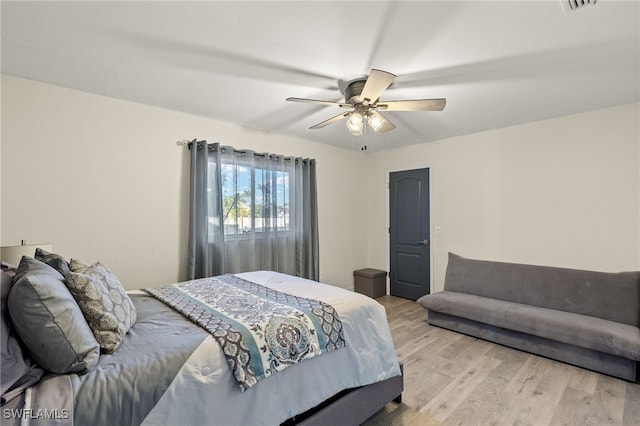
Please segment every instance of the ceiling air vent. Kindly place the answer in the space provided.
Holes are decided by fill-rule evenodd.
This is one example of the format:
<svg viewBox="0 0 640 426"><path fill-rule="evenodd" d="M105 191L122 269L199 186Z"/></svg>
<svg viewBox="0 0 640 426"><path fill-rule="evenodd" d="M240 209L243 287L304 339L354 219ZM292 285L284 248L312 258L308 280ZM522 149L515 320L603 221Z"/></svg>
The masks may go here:
<svg viewBox="0 0 640 426"><path fill-rule="evenodd" d="M597 1L598 0L561 0L561 2L566 12L579 9L589 5L595 5Z"/></svg>

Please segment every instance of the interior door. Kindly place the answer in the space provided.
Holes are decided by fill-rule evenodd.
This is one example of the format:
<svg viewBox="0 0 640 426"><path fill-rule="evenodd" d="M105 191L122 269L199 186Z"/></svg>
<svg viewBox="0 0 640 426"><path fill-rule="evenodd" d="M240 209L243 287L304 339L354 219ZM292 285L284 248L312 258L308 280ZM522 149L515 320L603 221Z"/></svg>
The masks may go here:
<svg viewBox="0 0 640 426"><path fill-rule="evenodd" d="M390 215L390 291L392 295L414 300L430 292L430 229L429 206L429 168L390 173L389 179Z"/></svg>

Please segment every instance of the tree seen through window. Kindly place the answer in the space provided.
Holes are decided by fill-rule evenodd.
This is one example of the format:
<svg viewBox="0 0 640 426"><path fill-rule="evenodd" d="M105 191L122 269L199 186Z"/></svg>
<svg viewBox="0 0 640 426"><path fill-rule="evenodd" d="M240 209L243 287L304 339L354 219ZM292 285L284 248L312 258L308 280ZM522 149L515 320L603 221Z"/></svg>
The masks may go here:
<svg viewBox="0 0 640 426"><path fill-rule="evenodd" d="M267 170L243 165L222 163L223 214L224 234L228 236L256 233L289 231L289 173L281 170Z"/></svg>

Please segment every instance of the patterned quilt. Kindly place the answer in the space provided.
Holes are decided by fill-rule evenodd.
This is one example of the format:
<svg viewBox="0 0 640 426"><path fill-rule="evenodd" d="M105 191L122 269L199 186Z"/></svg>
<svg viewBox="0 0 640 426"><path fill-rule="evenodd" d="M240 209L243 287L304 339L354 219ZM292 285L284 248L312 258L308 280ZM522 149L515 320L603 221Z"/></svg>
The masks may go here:
<svg viewBox="0 0 640 426"><path fill-rule="evenodd" d="M321 301L294 296L247 281L232 275L224 275L190 281L185 283L142 289L160 300L209 332L219 343L241 391L245 391L263 379L296 363L345 346L342 324L334 308Z"/></svg>

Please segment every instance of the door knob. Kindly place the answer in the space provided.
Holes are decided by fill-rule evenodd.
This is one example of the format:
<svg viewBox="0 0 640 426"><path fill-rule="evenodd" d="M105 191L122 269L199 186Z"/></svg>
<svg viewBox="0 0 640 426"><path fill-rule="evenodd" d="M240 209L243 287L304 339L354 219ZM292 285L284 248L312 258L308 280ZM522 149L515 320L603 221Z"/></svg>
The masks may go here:
<svg viewBox="0 0 640 426"><path fill-rule="evenodd" d="M419 245L427 245L429 244L429 240L427 239L423 239L423 240L418 242Z"/></svg>

